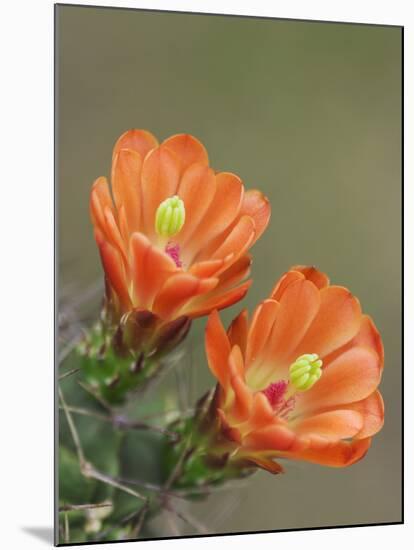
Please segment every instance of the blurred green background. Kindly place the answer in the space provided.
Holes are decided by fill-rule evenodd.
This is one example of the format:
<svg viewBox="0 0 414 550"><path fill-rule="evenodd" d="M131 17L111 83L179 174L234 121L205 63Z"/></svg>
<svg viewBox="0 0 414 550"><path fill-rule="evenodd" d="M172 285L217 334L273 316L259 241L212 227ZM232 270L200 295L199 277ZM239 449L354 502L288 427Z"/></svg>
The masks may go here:
<svg viewBox="0 0 414 550"><path fill-rule="evenodd" d="M366 459L350 468L337 470L304 463L286 464L287 475L275 477L261 471L232 497L213 496L207 503L192 505L197 516L211 520L211 532L231 532L401 521L401 28L385 27L59 6L57 12L57 152L59 277L59 290L72 289L74 296L103 276L88 215L88 196L92 181L99 175L109 175L112 146L119 135L130 127L146 128L161 140L177 132L191 132L207 146L212 167L240 174L248 188L257 187L267 194L273 207L270 227L254 248L253 286L243 305L250 309L268 294L276 278L293 264L309 262L330 274L332 282L345 285L359 297L365 311L373 316L383 336L387 360L381 387L386 407L385 427L375 439ZM213 383L205 363L203 344L204 320L196 322L191 334L192 361L197 374L195 394L199 394ZM241 303L223 314L227 322L239 310ZM93 318L98 309L90 306L89 316Z"/></svg>

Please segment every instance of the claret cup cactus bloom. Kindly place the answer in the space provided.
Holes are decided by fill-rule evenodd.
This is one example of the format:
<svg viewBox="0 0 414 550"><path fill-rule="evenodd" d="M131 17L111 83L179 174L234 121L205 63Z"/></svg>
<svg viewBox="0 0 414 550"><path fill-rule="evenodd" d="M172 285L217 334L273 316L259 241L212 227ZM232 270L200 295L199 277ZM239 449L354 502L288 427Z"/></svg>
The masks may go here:
<svg viewBox="0 0 414 550"><path fill-rule="evenodd" d="M257 190L245 191L241 178L229 172L216 173L210 168L207 153L203 145L192 136L185 134L172 136L159 145L151 133L141 130L130 130L121 136L115 145L112 164L112 186L113 202L106 178L98 178L94 183L91 194L91 211L95 234L107 280L111 288L111 297L122 314L132 309L149 310L165 320L171 320L183 314L193 318L230 305L243 298L251 282L242 282L249 272L250 260L247 252L267 226L271 209L266 198Z"/></svg>
<svg viewBox="0 0 414 550"><path fill-rule="evenodd" d="M217 311L210 315L206 330L206 350L210 369L219 382L215 405L222 432L233 444L232 459L244 459L274 473L281 472L281 466L272 459L285 458L303 460L330 466L347 466L361 459L369 448L372 436L382 428L384 415L382 398L377 389L383 369L383 348L381 338L372 320L362 313L358 300L344 287L330 285L327 276L314 268L296 266L284 275L275 286L269 298L259 304L249 323L245 310L235 319L226 334Z"/></svg>
<svg viewBox="0 0 414 550"><path fill-rule="evenodd" d="M100 177L93 184L90 201L90 207L96 241L99 248L107 284L107 306L114 322L130 323L130 331L145 318L151 337L163 326L166 331L170 322L177 322L180 327L188 320L231 305L243 298L251 284L250 280L244 281L249 272L251 260L248 251L267 226L270 214L269 201L257 190L246 191L240 178L231 172L216 172L210 167L206 150L198 140L186 134L172 136L159 145L154 136L147 131L134 129L123 134L115 144L112 160L111 192L106 178Z"/></svg>

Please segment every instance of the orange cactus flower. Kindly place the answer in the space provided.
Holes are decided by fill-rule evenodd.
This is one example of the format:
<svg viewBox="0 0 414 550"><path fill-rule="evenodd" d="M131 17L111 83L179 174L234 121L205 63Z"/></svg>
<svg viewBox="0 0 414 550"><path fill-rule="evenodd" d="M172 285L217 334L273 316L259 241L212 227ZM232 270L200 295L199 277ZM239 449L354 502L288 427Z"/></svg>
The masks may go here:
<svg viewBox="0 0 414 550"><path fill-rule="evenodd" d="M210 168L207 153L203 145L191 135L182 134L172 136L159 145L155 137L147 131L134 129L123 134L115 144L112 160L112 196L106 178L100 177L93 184L90 200L90 209L96 238L105 272L109 297L117 318L130 311L149 311L158 319L168 322L181 317L194 318L231 305L244 297L252 281L243 281L249 272L251 262L248 250L266 228L270 215L269 201L257 190L246 191L240 178L231 172L215 172Z"/></svg>
<svg viewBox="0 0 414 550"><path fill-rule="evenodd" d="M278 458L298 459L335 467L347 466L361 459L369 448L372 436L382 428L384 416L383 400L377 389L383 369L383 348L381 338L372 320L362 313L358 300L344 287L330 285L326 275L311 267L298 266L293 268L278 281L269 298L259 304L249 324L245 310L234 320L226 334L217 312L210 314L206 330L206 350L210 369L219 382L216 403L222 429L229 440L233 441L236 448L233 456L242 458L274 473L280 472L282 467L271 459Z"/></svg>

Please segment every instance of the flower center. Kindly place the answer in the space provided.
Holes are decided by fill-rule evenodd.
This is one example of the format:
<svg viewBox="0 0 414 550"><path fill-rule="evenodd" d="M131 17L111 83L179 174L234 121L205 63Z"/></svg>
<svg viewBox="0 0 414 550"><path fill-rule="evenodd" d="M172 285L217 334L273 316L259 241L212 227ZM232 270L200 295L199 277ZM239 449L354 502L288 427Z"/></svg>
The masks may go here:
<svg viewBox="0 0 414 550"><path fill-rule="evenodd" d="M185 222L185 208L183 200L176 195L166 199L158 206L155 217L155 231L159 236L168 238L177 235L181 230Z"/></svg>
<svg viewBox="0 0 414 550"><path fill-rule="evenodd" d="M280 380L270 384L262 392L267 398L275 414L282 418L286 418L293 410L295 406L297 392L304 392L308 390L318 381L322 374L322 361L317 354L306 354L297 358L295 362L289 367L289 381L284 380Z"/></svg>
<svg viewBox="0 0 414 550"><path fill-rule="evenodd" d="M262 392L267 398L273 409L278 405L282 401L285 394L288 386L288 382L284 380L282 380L272 383L264 390Z"/></svg>
<svg viewBox="0 0 414 550"><path fill-rule="evenodd" d="M178 244L170 241L171 242L168 242L165 248L165 252L172 258L175 263L177 267L182 267L182 262L180 259L180 248Z"/></svg>

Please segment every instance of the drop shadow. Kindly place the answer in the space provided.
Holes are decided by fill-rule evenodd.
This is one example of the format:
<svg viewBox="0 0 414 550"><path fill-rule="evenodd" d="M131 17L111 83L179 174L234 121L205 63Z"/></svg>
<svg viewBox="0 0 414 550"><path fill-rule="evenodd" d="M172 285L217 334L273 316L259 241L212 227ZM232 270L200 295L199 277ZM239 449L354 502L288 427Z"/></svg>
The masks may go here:
<svg viewBox="0 0 414 550"><path fill-rule="evenodd" d="M38 539L48 543L48 544L53 546L54 542L54 531L53 527L22 527L22 531L29 534Z"/></svg>

